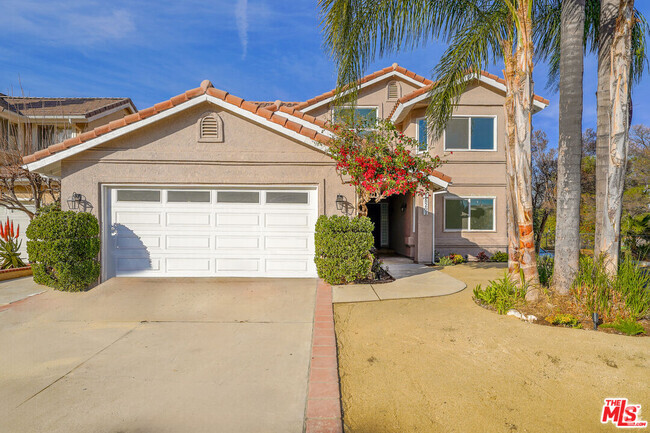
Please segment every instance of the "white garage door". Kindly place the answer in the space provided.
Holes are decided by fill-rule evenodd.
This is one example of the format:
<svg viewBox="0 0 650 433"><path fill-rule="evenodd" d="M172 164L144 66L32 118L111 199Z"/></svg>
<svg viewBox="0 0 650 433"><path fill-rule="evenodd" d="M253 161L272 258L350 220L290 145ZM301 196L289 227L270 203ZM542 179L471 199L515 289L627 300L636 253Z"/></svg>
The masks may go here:
<svg viewBox="0 0 650 433"><path fill-rule="evenodd" d="M219 188L203 189L114 187L106 190L107 215L110 219L104 239L107 245L105 262L106 276L156 276L283 277L316 277L314 258L314 229L317 216L317 189L311 188L259 189L237 188Z"/></svg>

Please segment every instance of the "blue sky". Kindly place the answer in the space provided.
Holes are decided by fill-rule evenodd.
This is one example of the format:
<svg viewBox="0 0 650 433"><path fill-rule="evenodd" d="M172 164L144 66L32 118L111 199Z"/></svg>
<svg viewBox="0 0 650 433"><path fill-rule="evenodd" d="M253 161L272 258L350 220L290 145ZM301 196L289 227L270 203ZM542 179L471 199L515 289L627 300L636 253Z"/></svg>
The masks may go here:
<svg viewBox="0 0 650 433"><path fill-rule="evenodd" d="M213 0L208 2L193 0L174 1L20 0L0 0L0 8L3 12L3 23L0 30L0 93L33 96L129 96L140 109L194 87L207 78L216 86L249 100L274 100L301 101L331 89L335 84L335 69L322 45L317 0ZM445 47L442 43L432 42L425 47L380 59L368 69L372 72L396 62L428 78ZM545 130L554 144L557 139L558 94L546 89L546 65L537 63L535 71L536 92L551 100L551 106L534 117L534 128ZM596 60L590 55L585 62L584 128L595 127ZM646 77L634 90L634 123L650 123L650 80ZM646 16L650 16L650 3L638 1L637 6ZM501 75L501 65L493 65L488 71Z"/></svg>

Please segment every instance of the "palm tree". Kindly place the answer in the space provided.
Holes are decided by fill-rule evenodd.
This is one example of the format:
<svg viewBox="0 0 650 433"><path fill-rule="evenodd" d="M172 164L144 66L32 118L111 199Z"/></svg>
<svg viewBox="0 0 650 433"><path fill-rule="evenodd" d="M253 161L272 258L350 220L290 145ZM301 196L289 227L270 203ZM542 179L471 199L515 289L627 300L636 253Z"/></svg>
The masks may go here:
<svg viewBox="0 0 650 433"><path fill-rule="evenodd" d="M562 295L568 294L578 269L580 248L580 210L581 188L583 86L583 44L585 13L585 0L565 0L562 5L561 15L560 77L559 87L560 91L557 195L557 216L553 284L558 293Z"/></svg>
<svg viewBox="0 0 650 433"><path fill-rule="evenodd" d="M465 0L417 1L413 0L378 0L371 4L363 0L318 0L322 11L325 41L338 67L338 88L357 82L363 71L376 56L424 44L431 38L442 37L449 41L449 46L435 69L436 87L430 92L429 123L434 133L441 134L453 112L455 106L468 83L465 79L469 71L479 71L490 62L503 60L506 84L507 175L509 252L511 260L510 272L522 271L525 281L532 283L528 298L536 298L538 280L535 256L531 183L531 121L533 97L533 24L534 8L538 1L528 0L497 0L488 2Z"/></svg>
<svg viewBox="0 0 650 433"><path fill-rule="evenodd" d="M617 252L610 262L609 272L615 272L620 242L614 241L620 232L620 211L616 229L616 218L609 220L606 205L607 197L615 197L620 193L608 194L608 172L610 165L610 118L612 111L610 92L610 79L613 37L617 22L618 10L620 0L586 0L585 5L584 37L585 49L598 53L597 133L596 156L596 187L595 256L598 257L601 253L611 255L611 251L607 251L603 242L606 229L610 242L611 250ZM536 28L536 39L539 55L550 62L549 86L557 85L560 68L560 43L559 32L562 5L569 3L558 0L554 0L549 2L541 13ZM631 5L633 16L631 22L629 46L629 71L627 91L629 101L631 93L631 84L639 81L643 75L647 61L645 36L648 32L648 25L642 14ZM559 225L565 222L558 217Z"/></svg>

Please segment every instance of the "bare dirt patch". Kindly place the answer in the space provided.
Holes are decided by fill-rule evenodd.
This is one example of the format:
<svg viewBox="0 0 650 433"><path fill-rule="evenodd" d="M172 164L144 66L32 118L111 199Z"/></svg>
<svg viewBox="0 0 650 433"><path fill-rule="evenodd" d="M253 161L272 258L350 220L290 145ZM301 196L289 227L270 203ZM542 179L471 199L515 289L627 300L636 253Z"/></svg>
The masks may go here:
<svg viewBox="0 0 650 433"><path fill-rule="evenodd" d="M627 397L630 401L643 406L642 419L650 419L650 394L646 391L650 380L650 347L647 339L565 328L538 326L487 311L472 301L472 290L475 285L500 276L504 269L503 265L470 263L446 268L442 271L467 283L468 288L457 294L441 297L334 305L345 425L347 432L360 433L435 432L581 432L616 431L612 425L600 425L599 418L604 398Z"/></svg>

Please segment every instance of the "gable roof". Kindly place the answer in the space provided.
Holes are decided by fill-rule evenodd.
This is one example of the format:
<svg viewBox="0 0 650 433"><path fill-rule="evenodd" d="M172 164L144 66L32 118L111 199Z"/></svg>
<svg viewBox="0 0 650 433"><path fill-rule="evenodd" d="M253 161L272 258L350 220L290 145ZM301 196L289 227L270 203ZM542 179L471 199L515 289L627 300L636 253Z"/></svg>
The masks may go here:
<svg viewBox="0 0 650 433"><path fill-rule="evenodd" d="M300 124L251 102L246 101L225 91L214 88L209 80L204 80L199 87L187 91L155 105L93 129L59 143L23 157L23 162L29 170L37 170L80 152L88 149L191 107L205 101L211 102L227 110L243 116L286 135L320 151L326 152L327 148L323 143L329 142L329 137L315 131L316 125L310 125Z"/></svg>
<svg viewBox="0 0 650 433"><path fill-rule="evenodd" d="M432 84L432 81L413 72L412 72L394 62L392 65L370 74L358 80L357 85L360 88L366 87L384 79L392 77L398 77L415 85L421 87ZM307 112L327 103L333 99L336 94L336 88L310 99L295 106L295 109Z"/></svg>
<svg viewBox="0 0 650 433"><path fill-rule="evenodd" d="M401 120L405 108L428 98L429 92L435 87L436 83L431 81L431 83L406 95L399 99L393 108L388 118L393 122ZM484 84L501 91L506 91L506 81L496 75L481 70L480 73L473 74L471 73L466 75L465 80L469 81L475 79ZM550 103L550 101L538 95L534 95L533 105L539 110L546 108Z"/></svg>
<svg viewBox="0 0 650 433"><path fill-rule="evenodd" d="M83 120L87 120L109 111L114 111L117 109L126 109L132 112L138 111L130 98L57 98L35 97L17 97L0 95L0 105L20 115L32 118L62 118L77 117Z"/></svg>

